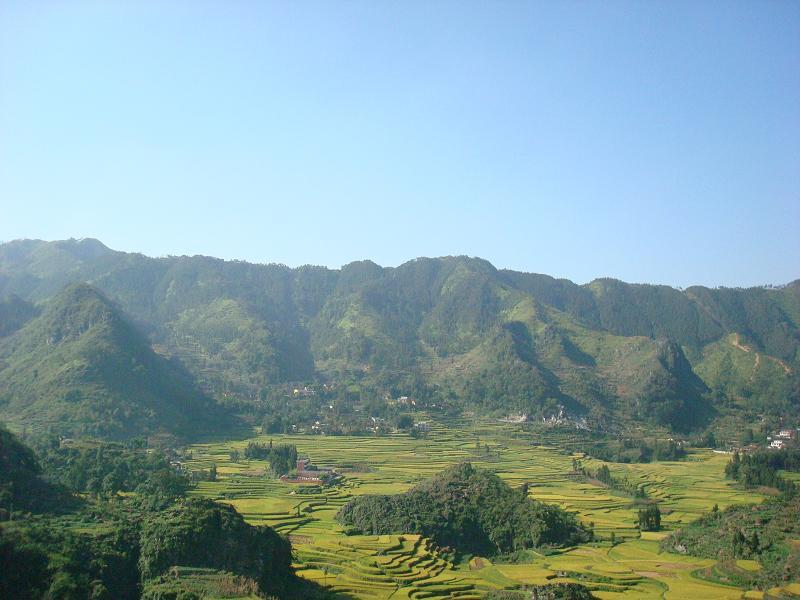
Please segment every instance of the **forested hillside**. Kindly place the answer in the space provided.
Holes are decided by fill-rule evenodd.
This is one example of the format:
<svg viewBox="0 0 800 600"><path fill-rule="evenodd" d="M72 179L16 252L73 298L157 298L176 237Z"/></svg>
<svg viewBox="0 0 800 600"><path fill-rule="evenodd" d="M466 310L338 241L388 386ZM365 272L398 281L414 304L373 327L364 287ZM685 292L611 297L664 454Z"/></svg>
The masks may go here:
<svg viewBox="0 0 800 600"><path fill-rule="evenodd" d="M269 527L249 525L230 505L184 496L191 483L189 476L175 471L163 455L141 448L91 443L81 448L63 445L50 448L48 460L42 466L33 450L0 426L0 598L30 600L91 598L124 600L220 597L233 598L317 598L317 586L301 580L294 575L291 543ZM53 461L54 455L69 455L66 462ZM51 483L64 478L76 487ZM128 485L138 478L134 494ZM96 478L105 472L101 486Z"/></svg>
<svg viewBox="0 0 800 600"><path fill-rule="evenodd" d="M215 428L223 429L230 421L210 398L196 388L189 374L151 350L149 343L102 294L86 284L70 284L48 304L42 314L11 335L0 340L0 413L3 418L20 426L39 430L51 428L63 434L123 438L156 433L186 434L210 429L213 418Z"/></svg>
<svg viewBox="0 0 800 600"><path fill-rule="evenodd" d="M800 550L796 541L800 531L800 522L797 517L800 509L800 497L783 495L758 505L733 505L724 510L716 510L677 531L662 541L662 547L669 551L717 559L727 568L729 578L734 579L738 574L738 583L754 587L768 588L786 581L796 580L800 574ZM735 561L742 558L758 560L762 569L756 573L736 571Z"/></svg>
<svg viewBox="0 0 800 600"><path fill-rule="evenodd" d="M754 420L761 415L796 414L800 405L800 280L779 288L723 289L692 287L685 290L600 279L583 286L542 275L499 270L484 260L465 257L423 258L387 269L368 261L352 263L339 270L307 266L293 269L280 265L263 265L198 256L155 258L110 250L95 239L52 242L24 240L0 245L0 340L0 415L12 420L44 402L59 405L58 415L71 413L61 388L69 372L56 374L43 323L51 319L63 287L74 282L87 282L122 311L136 336L137 359L177 386L177 380L145 346L145 342L183 366L196 383L212 397L242 403L263 401L276 385L297 382L344 382L364 400L407 394L428 403L497 414L524 413L541 418L565 413L599 425L632 420L686 431L698 429L719 418ZM124 421L148 418L133 411ZM160 394L150 389L142 398Z"/></svg>
<svg viewBox="0 0 800 600"><path fill-rule="evenodd" d="M14 511L26 511L61 510L78 504L64 488L46 481L42 476L42 470L34 452L20 441L0 423L0 521L5 520Z"/></svg>
<svg viewBox="0 0 800 600"><path fill-rule="evenodd" d="M544 546L562 547L590 541L592 534L579 524L574 515L556 506L548 505L528 498L528 485L513 490L494 473L473 467L470 463L462 463L449 468L402 494L390 495L364 495L353 499L339 511L336 518L354 534L381 535L395 533L416 533L430 538L441 546L463 553L491 555Z"/></svg>

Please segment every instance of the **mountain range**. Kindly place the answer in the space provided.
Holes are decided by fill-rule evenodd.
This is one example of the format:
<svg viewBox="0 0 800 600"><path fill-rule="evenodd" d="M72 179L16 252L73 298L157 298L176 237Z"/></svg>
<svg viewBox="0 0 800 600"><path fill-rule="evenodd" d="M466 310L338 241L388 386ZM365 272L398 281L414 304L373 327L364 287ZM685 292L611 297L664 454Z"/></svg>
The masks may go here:
<svg viewBox="0 0 800 600"><path fill-rule="evenodd" d="M777 417L797 416L800 406L800 280L774 288L676 288L599 279L583 285L545 275L498 269L485 260L463 256L417 259L390 269L365 260L336 268L255 264L198 256L156 258L111 250L95 239L57 241L19 240L0 245L0 419L19 425L65 428L75 433L112 437L167 431L178 434L212 428L228 418L219 401L226 397L255 403L276 387L305 382L349 382L379 397L409 395L456 409L496 415L526 414L539 417L565 413L595 424L635 423L687 432L725 421L750 424L765 415Z"/></svg>

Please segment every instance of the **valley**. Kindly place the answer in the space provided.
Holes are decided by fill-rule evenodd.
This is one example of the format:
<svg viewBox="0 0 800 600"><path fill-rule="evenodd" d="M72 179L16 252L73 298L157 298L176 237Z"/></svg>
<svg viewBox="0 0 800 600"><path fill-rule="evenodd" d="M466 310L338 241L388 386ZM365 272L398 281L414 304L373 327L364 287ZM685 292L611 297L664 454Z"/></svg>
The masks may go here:
<svg viewBox="0 0 800 600"><path fill-rule="evenodd" d="M611 465L612 473L643 486L651 498L657 499L664 515L661 532L639 533L633 500L599 485L577 480L572 472L572 456L553 447L532 445L536 440L516 426L488 421L474 425L456 419L431 422L430 432L419 440L403 434L380 437L281 435L258 436L257 441L296 444L299 455L310 456L316 464L343 470L342 484L316 489L247 474L268 466L262 461L231 461L231 451L243 451L246 441L192 445L189 469L217 468L218 481L201 483L192 494L231 504L252 524L266 524L292 539L297 573L352 598L480 598L489 590L524 585L574 581L590 587L598 598L762 598L763 592L749 592L700 575L701 570L714 566L715 561L659 551L659 539L719 505L760 502L764 495L735 488L722 474L730 455L695 448L687 461L644 464ZM530 497L576 512L584 524L593 524L598 541L561 551L530 552L515 565L473 556L455 564L427 541L414 535L348 536L333 517L351 497L367 494L388 494L400 492L449 466L464 461L493 470L515 488L528 482ZM596 467L600 462L581 457L586 466ZM359 472L347 468L357 464Z"/></svg>
<svg viewBox="0 0 800 600"><path fill-rule="evenodd" d="M346 2L35 2L0 0L0 600L800 600L800 12L800 2L482 1Z"/></svg>
<svg viewBox="0 0 800 600"><path fill-rule="evenodd" d="M543 275L502 270L481 259L462 256L417 259L389 269L364 260L336 269L253 264L196 256L156 258L111 250L96 240L20 240L0 245L0 422L5 446L0 447L0 561L30 565L10 587L26 598L177 600L268 597L330 599L549 598L779 599L799 596L800 532L795 528L800 410L800 283L761 288L674 288L600 279L581 285Z"/></svg>

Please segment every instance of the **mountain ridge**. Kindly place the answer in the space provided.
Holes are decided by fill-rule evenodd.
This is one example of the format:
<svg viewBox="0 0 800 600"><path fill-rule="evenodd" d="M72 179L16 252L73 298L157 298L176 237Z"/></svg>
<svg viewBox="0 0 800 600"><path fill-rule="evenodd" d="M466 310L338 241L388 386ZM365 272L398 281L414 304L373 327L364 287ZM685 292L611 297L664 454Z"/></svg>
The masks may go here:
<svg viewBox="0 0 800 600"><path fill-rule="evenodd" d="M295 381L348 381L368 395L410 394L498 413L553 414L565 408L577 414L595 415L597 421L627 418L685 430L703 428L710 421L733 413L752 423L760 413L779 415L796 412L800 403L800 282L776 288L675 288L602 278L583 285L545 275L498 269L486 260L461 256L414 259L396 267L381 267L371 261L355 261L337 270L312 266L263 265L198 256L154 258L111 250L95 240L60 242L17 242L0 245L0 299L15 294L24 302L42 307L70 282L88 282L114 301L149 341L180 362L213 397L232 396L250 402L266 397L272 387Z"/></svg>
<svg viewBox="0 0 800 600"><path fill-rule="evenodd" d="M693 288L741 290L768 289L781 289L791 287L800 287L800 278L782 283L768 283L750 286L728 285L711 286L700 283L692 284L688 286L675 286L658 282L627 281L611 275L598 276L584 283L576 283L568 277L559 277L534 271L524 271L502 267L498 267L483 257L460 254L433 256L420 256L409 259L395 266L383 266L367 258L354 260L337 268L315 263L307 263L291 266L278 262L262 262L233 258L223 258L205 254L171 254L156 256L143 253L112 249L96 238L85 237L60 240L46 240L39 238L19 238L0 242L0 259L5 258L1 255L13 248L21 246L28 247L35 245L55 245L74 254L90 254L88 247L95 248L98 255L132 255L154 260L189 259L206 259L228 263L267 267L278 267L293 271L303 269L322 269L333 272L339 272L351 266L366 263L383 270L397 269L416 261L435 260L462 259L484 262L497 272L532 276L546 278L555 282L564 282L577 287L585 287L597 282L607 281L623 283L630 286L644 286L661 287L684 292Z"/></svg>

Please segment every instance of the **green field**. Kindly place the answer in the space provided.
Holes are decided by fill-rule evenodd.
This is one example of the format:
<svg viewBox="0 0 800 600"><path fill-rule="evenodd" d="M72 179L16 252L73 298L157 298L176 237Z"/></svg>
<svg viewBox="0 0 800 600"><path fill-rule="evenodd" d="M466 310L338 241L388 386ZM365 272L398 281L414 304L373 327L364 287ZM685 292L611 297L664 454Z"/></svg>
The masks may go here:
<svg viewBox="0 0 800 600"><path fill-rule="evenodd" d="M293 443L317 465L345 469L343 484L315 494L298 493L299 486L255 474L267 464L260 461L230 462L230 451L244 449L248 440L192 446L191 469L218 467L218 481L201 483L193 493L233 504L252 524L267 524L292 538L298 573L351 598L480 598L488 590L548 582L575 581L588 586L601 598L759 598L763 595L709 582L694 575L695 571L712 566L715 561L659 552L658 541L664 532L639 534L632 499L572 477L572 456L551 447L536 445L536 438L512 425L489 423L470 426L458 420L439 422L427 419L432 428L424 440L402 434L383 437L337 437L294 435L262 436L257 440ZM531 497L577 512L583 522L592 523L601 541L552 554L531 557L528 564L495 564L483 558L456 565L443 558L427 540L414 535L346 536L333 516L353 495L401 492L452 464L465 460L493 470L514 487L528 481ZM609 464L614 476L645 485L648 495L660 501L665 529L671 530L698 517L715 505L761 501L760 495L736 489L722 475L728 456L698 449L685 462L619 465ZM347 465L369 465L368 471L348 471ZM593 470L602 463L586 458L582 463ZM613 548L608 539L613 531L618 542Z"/></svg>

